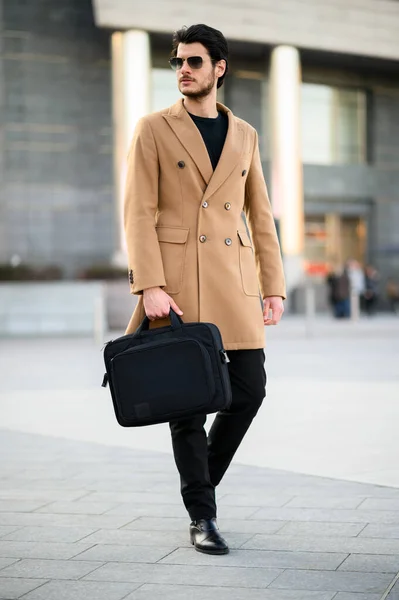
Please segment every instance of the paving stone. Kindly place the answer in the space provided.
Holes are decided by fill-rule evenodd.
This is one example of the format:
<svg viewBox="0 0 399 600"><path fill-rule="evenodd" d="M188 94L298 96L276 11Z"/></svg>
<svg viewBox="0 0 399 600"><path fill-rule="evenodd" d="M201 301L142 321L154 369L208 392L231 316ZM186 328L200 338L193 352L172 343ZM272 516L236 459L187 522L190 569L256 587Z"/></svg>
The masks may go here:
<svg viewBox="0 0 399 600"><path fill-rule="evenodd" d="M399 554L399 540L395 539L386 539L355 537L350 538L338 537L313 537L282 535L274 535L272 536L260 534L253 536L250 540L243 545L243 549L256 550L310 551L323 552L363 553L376 554Z"/></svg>
<svg viewBox="0 0 399 600"><path fill-rule="evenodd" d="M127 583L87 582L85 581L52 581L24 596L24 600L117 600L121 600L129 594L141 584Z"/></svg>
<svg viewBox="0 0 399 600"><path fill-rule="evenodd" d="M0 525L30 526L75 527L87 527L95 529L101 528L106 529L108 528L113 529L121 527L130 523L135 518L130 516L94 515L75 515L28 513L10 513L0 513Z"/></svg>
<svg viewBox="0 0 399 600"><path fill-rule="evenodd" d="M12 558L4 558L0 557L0 570L16 562L17 562L18 559Z"/></svg>
<svg viewBox="0 0 399 600"><path fill-rule="evenodd" d="M381 555L359 554L351 554L340 566L338 570L347 571L363 571L368 572L389 573L396 574L399 570L399 555Z"/></svg>
<svg viewBox="0 0 399 600"><path fill-rule="evenodd" d="M32 500L26 500L16 499L18 500L10 499L0 499L0 512L4 513L11 512L30 512L35 510L41 507L45 504L45 501Z"/></svg>
<svg viewBox="0 0 399 600"><path fill-rule="evenodd" d="M336 509L287 508L284 507L280 508L262 508L251 516L250 519L260 520L264 519L271 520L302 521L348 522L357 523L375 523L398 524L399 520L399 512L384 510Z"/></svg>
<svg viewBox="0 0 399 600"><path fill-rule="evenodd" d="M362 531L359 535L360 537L373 538L378 538L399 539L399 525L372 524L368 524Z"/></svg>
<svg viewBox="0 0 399 600"><path fill-rule="evenodd" d="M58 500L67 501L72 501L80 499L87 496L88 492L85 490L73 490L69 491L65 490L61 491L61 490L48 489L44 490L35 490L29 489L29 497L31 501L35 500L42 501L43 504ZM0 489L0 499L11 499L16 500L25 499L27 494L27 489L13 489L10 485L5 489Z"/></svg>
<svg viewBox="0 0 399 600"><path fill-rule="evenodd" d="M188 527L178 531L174 530L160 532L156 531L126 530L128 529L110 530L100 530L83 540L88 544L114 544L144 546L158 546L160 542L160 534L163 546L184 547L192 547L189 540ZM252 534L238 533L229 533L226 537L230 548L238 548L252 538Z"/></svg>
<svg viewBox="0 0 399 600"><path fill-rule="evenodd" d="M1 525L0 528L0 539L4 537L5 536L9 535L14 532L18 531L19 528L15 526L11 526Z"/></svg>
<svg viewBox="0 0 399 600"><path fill-rule="evenodd" d="M169 600L208 600L331 600L335 599L335 592L311 592L299 590L277 590L222 587L196 586L145 584L136 591L129 595L123 600L158 600L156 599Z"/></svg>
<svg viewBox="0 0 399 600"><path fill-rule="evenodd" d="M340 592L335 596L334 596L333 600L381 600L381 595L379 594L370 594L354 593Z"/></svg>
<svg viewBox="0 0 399 600"><path fill-rule="evenodd" d="M303 552L277 552L269 551L237 550L227 555L218 557L218 565L246 567L262 567L288 569L308 569L335 570L346 558L347 554L331 553ZM199 565L213 565L216 557L196 552L191 549L184 549L178 549L160 562L162 564Z"/></svg>
<svg viewBox="0 0 399 600"><path fill-rule="evenodd" d="M113 508L117 507L115 502L98 502L81 500L83 501L65 502L54 502L43 507L36 511L37 513L60 514L72 514L95 515L101 515Z"/></svg>
<svg viewBox="0 0 399 600"><path fill-rule="evenodd" d="M382 510L395 511L399 511L399 499L379 498L366 498L362 503L359 508L361 510Z"/></svg>
<svg viewBox="0 0 399 600"><path fill-rule="evenodd" d="M333 523L311 522L292 522L286 524L278 531L278 535L302 536L345 537L356 537L364 528L364 524L352 523Z"/></svg>
<svg viewBox="0 0 399 600"><path fill-rule="evenodd" d="M44 559L69 559L90 548L92 544L83 542L71 543L45 542L17 542L0 540L0 556L5 557L25 558Z"/></svg>
<svg viewBox="0 0 399 600"><path fill-rule="evenodd" d="M363 501L363 498L349 496L345 497L309 496L296 496L284 506L287 508L323 508L346 509L355 509L359 507Z"/></svg>
<svg viewBox="0 0 399 600"><path fill-rule="evenodd" d="M39 587L45 583L46 583L46 580L35 579L19 578L0 578L0 600L12 600L20 598L24 594Z"/></svg>
<svg viewBox="0 0 399 600"><path fill-rule="evenodd" d="M148 492L92 492L88 498L90 501L109 502L114 502L120 504L124 503L139 504L143 504L147 503L152 504L173 504L181 506L182 501L181 496L175 489L174 492L167 493L165 492L160 493Z"/></svg>
<svg viewBox="0 0 399 600"><path fill-rule="evenodd" d="M154 563L159 561L176 549L176 545L170 546L140 546L126 545L104 544L99 544L75 556L74 560L90 560L106 562L117 562Z"/></svg>
<svg viewBox="0 0 399 600"><path fill-rule="evenodd" d="M105 581L120 581L141 583L175 584L176 580L181 585L204 585L220 587L265 588L282 573L282 569L253 568L249 569L233 567L203 566L186 566L162 564L110 563L104 565L85 577L84 580ZM214 557L216 566L216 560L220 557Z"/></svg>
<svg viewBox="0 0 399 600"><path fill-rule="evenodd" d="M298 589L314 591L318 590L323 591L335 591L383 593L392 579L392 575L388 574L355 572L344 572L291 570L287 570L273 581L269 587L272 589Z"/></svg>
<svg viewBox="0 0 399 600"><path fill-rule="evenodd" d="M102 565L101 561L99 563L87 561L49 560L25 559L15 564L5 568L0 571L0 586L1 584L1 577L16 577L14 578L24 577L46 579L78 579L93 571Z"/></svg>
<svg viewBox="0 0 399 600"><path fill-rule="evenodd" d="M234 533L249 533L253 534L262 533L274 533L280 530L286 524L281 521L260 521L237 519L218 518L218 525L223 534ZM140 517L127 525L122 529L133 530L174 531L188 531L189 523L189 518L162 518Z"/></svg>
<svg viewBox="0 0 399 600"><path fill-rule="evenodd" d="M12 531L1 538L1 541L42 542L68 542L66 543L76 542L94 533L96 529L72 527L33 527L25 527Z"/></svg>
<svg viewBox="0 0 399 600"><path fill-rule="evenodd" d="M294 496L285 494L273 495L265 493L259 493L259 490L257 493L249 495L229 493L218 499L218 506L221 507L221 514L224 514L225 508L227 506L268 507L281 507L287 504Z"/></svg>
<svg viewBox="0 0 399 600"><path fill-rule="evenodd" d="M144 505L136 504L126 503L106 512L107 516L127 516L132 518L142 516L175 518L186 517L187 522L189 519L186 510L182 504L177 505L167 504L142 504Z"/></svg>

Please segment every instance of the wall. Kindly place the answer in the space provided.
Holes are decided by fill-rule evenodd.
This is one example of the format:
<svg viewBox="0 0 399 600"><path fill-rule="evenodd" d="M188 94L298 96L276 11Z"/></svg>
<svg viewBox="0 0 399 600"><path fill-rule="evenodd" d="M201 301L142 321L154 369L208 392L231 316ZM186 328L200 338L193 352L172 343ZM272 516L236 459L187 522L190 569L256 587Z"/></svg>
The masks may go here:
<svg viewBox="0 0 399 600"><path fill-rule="evenodd" d="M3 0L4 31L0 37L3 45L3 145L4 170L2 176L1 220L3 225L0 247L0 263L8 261L14 253L28 263L61 264L73 275L82 266L109 259L114 247L111 98L109 34L94 27L91 0Z"/></svg>
<svg viewBox="0 0 399 600"><path fill-rule="evenodd" d="M96 21L99 26L123 29L136 28L168 33L182 26L197 23L205 23L222 30L227 38L274 44L291 44L299 47L393 59L399 59L398 33L399 29L399 2L395 0L330 0L326 2L319 0L251 0L245 3L234 0L203 0L199 2L189 2L185 0L153 0L144 3L139 0L93 0Z"/></svg>

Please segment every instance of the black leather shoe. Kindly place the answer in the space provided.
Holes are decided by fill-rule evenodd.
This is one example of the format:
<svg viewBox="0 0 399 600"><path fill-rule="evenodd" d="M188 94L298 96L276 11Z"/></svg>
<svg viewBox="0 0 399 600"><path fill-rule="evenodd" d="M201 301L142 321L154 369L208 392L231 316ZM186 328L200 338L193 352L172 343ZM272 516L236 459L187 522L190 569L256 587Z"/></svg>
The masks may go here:
<svg viewBox="0 0 399 600"><path fill-rule="evenodd" d="M202 519L192 522L190 525L190 541L198 552L210 554L228 554L229 549L224 539L220 534L215 519L208 520Z"/></svg>

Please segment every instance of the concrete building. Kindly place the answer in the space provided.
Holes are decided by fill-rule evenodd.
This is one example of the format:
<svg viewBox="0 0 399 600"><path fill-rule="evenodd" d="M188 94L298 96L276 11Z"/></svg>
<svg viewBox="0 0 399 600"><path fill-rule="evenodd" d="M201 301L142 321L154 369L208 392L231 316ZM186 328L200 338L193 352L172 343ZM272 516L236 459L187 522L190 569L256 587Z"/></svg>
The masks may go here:
<svg viewBox="0 0 399 600"><path fill-rule="evenodd" d="M1 92L0 167L0 263L7 263L15 254L28 263L61 265L69 277L83 267L112 260L123 264L124 248L119 221L126 150L137 119L143 114L171 105L179 96L174 75L168 65L172 30L201 21L221 29L229 40L231 52L230 73L221 91L221 101L259 130L264 170L279 227L290 289L296 286L303 270L322 280L328 263L340 263L350 257L375 264L384 278L399 271L399 3L393 0L332 0L326 4L315 0L251 0L243 5L229 0L191 3L181 0L92 0L0 0L0 88Z"/></svg>

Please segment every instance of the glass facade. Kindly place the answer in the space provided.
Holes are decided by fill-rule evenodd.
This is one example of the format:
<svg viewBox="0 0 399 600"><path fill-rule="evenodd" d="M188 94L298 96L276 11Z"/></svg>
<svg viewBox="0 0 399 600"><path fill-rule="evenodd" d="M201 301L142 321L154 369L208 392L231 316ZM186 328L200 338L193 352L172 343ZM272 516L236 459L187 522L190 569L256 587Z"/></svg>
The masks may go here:
<svg viewBox="0 0 399 600"><path fill-rule="evenodd" d="M177 86L176 74L169 68L152 68L152 102L151 111L154 112L162 110L174 104L181 95Z"/></svg>
<svg viewBox="0 0 399 600"><path fill-rule="evenodd" d="M302 114L302 158L304 163L313 164L357 164L366 162L366 93L361 90L343 89L317 84L303 83L302 88L301 108Z"/></svg>

